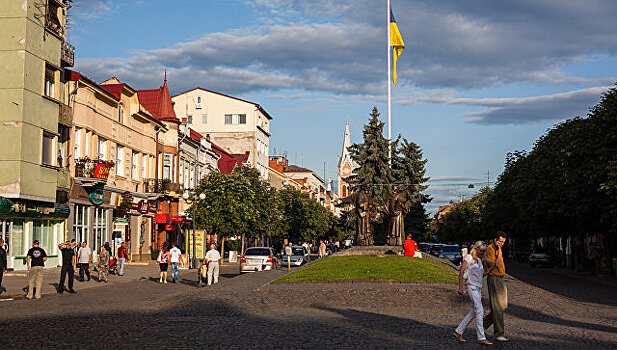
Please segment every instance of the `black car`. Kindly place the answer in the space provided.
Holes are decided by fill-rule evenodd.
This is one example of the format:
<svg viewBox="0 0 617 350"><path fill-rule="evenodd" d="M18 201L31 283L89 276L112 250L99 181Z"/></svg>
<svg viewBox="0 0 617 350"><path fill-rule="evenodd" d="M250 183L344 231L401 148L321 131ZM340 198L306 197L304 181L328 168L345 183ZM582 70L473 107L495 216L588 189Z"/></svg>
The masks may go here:
<svg viewBox="0 0 617 350"><path fill-rule="evenodd" d="M429 252L431 255L438 256L441 252L442 248L446 245L444 244L433 244L430 249Z"/></svg>
<svg viewBox="0 0 617 350"><path fill-rule="evenodd" d="M460 247L457 245L444 245L446 246L442 247L441 251L438 255L438 257L447 259L456 265L460 263L462 259Z"/></svg>
<svg viewBox="0 0 617 350"><path fill-rule="evenodd" d="M418 246L418 250L420 251L429 253L431 248L433 245L433 243L419 243Z"/></svg>

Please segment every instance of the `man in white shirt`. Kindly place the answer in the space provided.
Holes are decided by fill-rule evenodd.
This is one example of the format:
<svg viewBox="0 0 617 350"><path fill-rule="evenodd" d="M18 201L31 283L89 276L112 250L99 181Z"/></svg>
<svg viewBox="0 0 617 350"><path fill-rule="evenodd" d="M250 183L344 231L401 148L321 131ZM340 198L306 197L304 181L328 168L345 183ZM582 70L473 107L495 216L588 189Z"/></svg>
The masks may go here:
<svg viewBox="0 0 617 350"><path fill-rule="evenodd" d="M220 253L216 249L216 245L212 244L207 252L204 261L208 265L207 276L208 285L211 285L213 283L218 283L219 271L219 262L221 259Z"/></svg>
<svg viewBox="0 0 617 350"><path fill-rule="evenodd" d="M91 261L92 251L90 247L88 246L86 241L84 241L81 248L78 251L77 258L79 266L79 275L82 282L85 280L84 273L90 282L90 277L89 264Z"/></svg>
<svg viewBox="0 0 617 350"><path fill-rule="evenodd" d="M179 261L181 253L180 249L178 248L177 247L176 243L172 243L172 248L169 252L170 254L170 262L171 268L172 282L175 283L177 278L178 278L179 272Z"/></svg>

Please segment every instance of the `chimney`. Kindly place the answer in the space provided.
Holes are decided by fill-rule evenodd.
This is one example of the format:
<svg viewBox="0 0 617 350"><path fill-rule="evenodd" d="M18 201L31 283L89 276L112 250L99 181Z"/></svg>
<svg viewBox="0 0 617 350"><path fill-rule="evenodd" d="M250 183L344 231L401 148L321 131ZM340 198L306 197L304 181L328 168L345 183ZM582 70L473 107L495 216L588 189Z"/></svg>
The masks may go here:
<svg viewBox="0 0 617 350"><path fill-rule="evenodd" d="M206 141L210 142L210 135L208 134L206 134L205 139L206 137Z"/></svg>

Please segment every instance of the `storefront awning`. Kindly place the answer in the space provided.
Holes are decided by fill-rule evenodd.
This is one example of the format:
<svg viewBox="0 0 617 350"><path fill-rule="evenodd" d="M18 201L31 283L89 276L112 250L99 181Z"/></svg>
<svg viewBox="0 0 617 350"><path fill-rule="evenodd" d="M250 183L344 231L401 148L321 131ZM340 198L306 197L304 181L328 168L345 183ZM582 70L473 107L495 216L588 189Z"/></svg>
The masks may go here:
<svg viewBox="0 0 617 350"><path fill-rule="evenodd" d="M37 203L26 201L18 201L14 202L6 198L0 197L0 216L15 218L37 218L41 219L45 218L50 219L67 219L70 213L70 209L68 205L56 204L54 206L40 205Z"/></svg>

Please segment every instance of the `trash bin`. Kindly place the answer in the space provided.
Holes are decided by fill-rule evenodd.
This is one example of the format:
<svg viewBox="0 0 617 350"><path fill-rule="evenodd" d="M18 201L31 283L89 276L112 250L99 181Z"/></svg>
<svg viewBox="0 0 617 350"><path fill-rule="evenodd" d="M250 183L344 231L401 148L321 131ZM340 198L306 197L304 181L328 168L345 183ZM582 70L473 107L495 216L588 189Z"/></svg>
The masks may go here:
<svg viewBox="0 0 617 350"><path fill-rule="evenodd" d="M233 262L237 262L238 256L238 252L236 251L229 251L229 255L228 260L230 263Z"/></svg>

